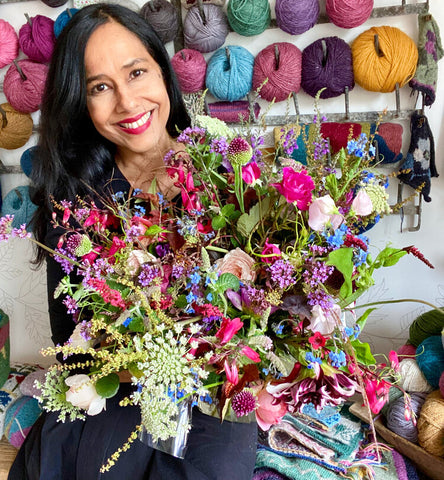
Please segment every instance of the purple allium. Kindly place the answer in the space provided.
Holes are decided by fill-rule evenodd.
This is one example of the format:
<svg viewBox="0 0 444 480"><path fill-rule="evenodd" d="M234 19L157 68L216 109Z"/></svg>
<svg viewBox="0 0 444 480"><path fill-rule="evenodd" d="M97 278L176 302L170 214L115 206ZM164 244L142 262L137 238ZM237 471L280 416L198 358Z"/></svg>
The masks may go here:
<svg viewBox="0 0 444 480"><path fill-rule="evenodd" d="M252 156L252 149L250 145L244 138L240 137L236 137L229 143L228 149L227 156L230 162L234 165L244 165L250 161Z"/></svg>
<svg viewBox="0 0 444 480"><path fill-rule="evenodd" d="M231 400L231 406L237 417L239 417L247 415L255 410L257 405L255 396L248 390L244 390L235 394L234 394Z"/></svg>
<svg viewBox="0 0 444 480"><path fill-rule="evenodd" d="M76 233L71 235L70 235L66 241L65 245L66 251L70 254L75 255L75 251L79 246L82 240L82 236L80 234Z"/></svg>

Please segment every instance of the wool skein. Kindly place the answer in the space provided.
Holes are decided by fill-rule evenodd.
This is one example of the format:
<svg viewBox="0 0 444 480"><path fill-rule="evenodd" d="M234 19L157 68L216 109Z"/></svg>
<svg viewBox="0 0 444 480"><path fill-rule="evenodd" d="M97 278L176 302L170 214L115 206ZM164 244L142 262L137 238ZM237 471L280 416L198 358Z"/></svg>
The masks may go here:
<svg viewBox="0 0 444 480"><path fill-rule="evenodd" d="M0 69L8 65L18 56L19 52L19 45L18 38L17 34L12 26L6 21L0 18Z"/></svg>
<svg viewBox="0 0 444 480"><path fill-rule="evenodd" d="M299 92L301 84L301 76L302 54L300 50L293 44L288 42L280 42L268 46L258 53L254 61L253 78L253 89L256 90L267 80L265 84L261 87L260 96L266 100L271 101L282 101L286 99L291 92Z"/></svg>
<svg viewBox="0 0 444 480"><path fill-rule="evenodd" d="M237 33L244 36L251 36L261 34L269 26L271 18L269 0L230 0L227 7L227 15L229 23L233 30Z"/></svg>
<svg viewBox="0 0 444 480"><path fill-rule="evenodd" d="M275 10L277 26L282 30L292 35L299 35L311 29L316 23L318 19L320 11L319 0L276 0Z"/></svg>
<svg viewBox="0 0 444 480"><path fill-rule="evenodd" d="M438 309L434 309L421 314L411 323L409 330L409 342L416 347L424 340L430 336L436 335L440 335L442 330L444 327L444 313Z"/></svg>
<svg viewBox="0 0 444 480"><path fill-rule="evenodd" d="M179 26L179 22L178 13L174 5L167 0L151 0L143 5L139 13L153 28L160 38L163 43L167 43L175 39L178 32Z"/></svg>
<svg viewBox="0 0 444 480"><path fill-rule="evenodd" d="M367 21L371 14L373 9L374 1L372 0L326 0L326 12L332 23L342 28L353 28L363 24Z"/></svg>
<svg viewBox="0 0 444 480"><path fill-rule="evenodd" d="M49 6L53 8L56 8L61 6L67 3L68 0L42 0L42 2Z"/></svg>
<svg viewBox="0 0 444 480"><path fill-rule="evenodd" d="M221 100L233 101L239 100L246 95L251 90L253 73L254 57L248 50L240 46L230 46L217 50L210 59L207 67L206 82L206 86L212 95Z"/></svg>
<svg viewBox="0 0 444 480"><path fill-rule="evenodd" d="M203 5L201 9L197 6L192 7L187 13L183 25L184 42L186 47L197 50L203 53L211 52L222 46L229 32L229 28L226 15L222 8L215 5L210 4Z"/></svg>
<svg viewBox="0 0 444 480"><path fill-rule="evenodd" d="M439 391L434 391L428 395L423 405L419 416L417 425L418 429L418 442L427 452L433 455L440 456L444 456L444 399Z"/></svg>
<svg viewBox="0 0 444 480"><path fill-rule="evenodd" d="M207 67L207 64L203 54L196 50L190 49L182 49L171 58L171 63L178 79L180 87L183 93L194 93L205 88L205 79Z"/></svg>
<svg viewBox="0 0 444 480"><path fill-rule="evenodd" d="M369 91L384 92L394 92L397 82L401 88L414 76L418 58L418 49L413 40L406 34L396 27L384 26L380 27L372 27L358 36L351 45L355 80L361 87ZM375 43L375 34L378 41L378 49Z"/></svg>
<svg viewBox="0 0 444 480"><path fill-rule="evenodd" d="M78 12L78 9L74 8L68 8L60 14L56 19L54 23L54 34L57 39L61 32L64 28L67 25L74 15L74 14Z"/></svg>
<svg viewBox="0 0 444 480"><path fill-rule="evenodd" d="M28 114L22 113L17 111L8 103L3 103L0 107L0 148L2 148L10 150L22 147L27 143L32 133L33 124L32 117Z"/></svg>
<svg viewBox="0 0 444 480"><path fill-rule="evenodd" d="M441 375L444 371L444 350L441 336L436 335L427 338L418 346L416 360L420 369L431 386L436 389L439 387L439 380Z"/></svg>
<svg viewBox="0 0 444 480"><path fill-rule="evenodd" d="M416 425L412 421L405 418L405 404L404 395L391 402L386 413L387 428L402 437L414 443L417 443L418 437L418 430ZM427 395L426 393L414 393L410 395L411 403L411 408L416 417L417 418L424 403Z"/></svg>
<svg viewBox="0 0 444 480"><path fill-rule="evenodd" d="M9 215L13 215L14 217L12 224L13 228L20 228L21 225L28 224L31 220L34 213L37 208L31 201L29 193L29 185L17 187L10 191L3 200L2 211L1 210L2 216Z"/></svg>
<svg viewBox="0 0 444 480"><path fill-rule="evenodd" d="M426 392L428 393L434 389L427 381L424 375L421 371L415 359L411 358L406 358L400 362L399 367L399 372L401 377L399 384L402 389L409 393L412 392Z"/></svg>
<svg viewBox="0 0 444 480"><path fill-rule="evenodd" d="M31 18L19 29L19 41L20 47L25 54L32 60L43 63L48 63L51 58L55 44L54 25L54 21L48 17L41 15L37 15Z"/></svg>
<svg viewBox="0 0 444 480"><path fill-rule="evenodd" d="M319 90L325 88L320 95L321 98L329 98L336 97L344 93L347 86L351 91L354 87L354 81L351 50L348 44L343 40L337 37L327 37L315 41L304 49L302 53L302 73L301 86L310 96L315 97Z"/></svg>
<svg viewBox="0 0 444 480"><path fill-rule="evenodd" d="M27 60L20 60L9 67L4 79L3 87L5 96L12 107L21 112L25 113L29 113L37 111L41 103L45 84L48 70L48 66L43 64Z"/></svg>

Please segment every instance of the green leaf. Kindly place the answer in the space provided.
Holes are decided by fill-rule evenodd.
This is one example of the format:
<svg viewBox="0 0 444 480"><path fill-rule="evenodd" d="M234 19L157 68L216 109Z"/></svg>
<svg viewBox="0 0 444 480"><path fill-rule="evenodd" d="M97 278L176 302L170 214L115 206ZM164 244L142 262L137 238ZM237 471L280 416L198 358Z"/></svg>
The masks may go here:
<svg viewBox="0 0 444 480"><path fill-rule="evenodd" d="M249 213L245 213L240 216L237 223L237 228L240 234L245 237L248 237L259 222L269 211L271 206L271 201L269 197L267 197L260 203L255 204L250 210Z"/></svg>
<svg viewBox="0 0 444 480"><path fill-rule="evenodd" d="M185 308L188 304L187 300L186 299L186 295L181 295L179 296L178 296L174 304L175 306L176 307L181 309Z"/></svg>
<svg viewBox="0 0 444 480"><path fill-rule="evenodd" d="M367 343L360 342L358 339L356 339L350 342L354 349L358 361L366 365L373 365L377 362L371 352L370 345Z"/></svg>
<svg viewBox="0 0 444 480"><path fill-rule="evenodd" d="M379 253L375 261L376 262L380 262L382 266L386 267L395 265L403 256L407 254L406 250L402 250L389 247L386 247Z"/></svg>
<svg viewBox="0 0 444 480"><path fill-rule="evenodd" d="M113 372L105 377L100 378L95 385L96 390L99 395L104 398L110 398L114 396L117 392L119 387L120 381L118 375Z"/></svg>
<svg viewBox="0 0 444 480"><path fill-rule="evenodd" d="M206 249L202 247L201 253L202 263L202 270L206 272L207 272L210 270L211 266L211 261L208 253Z"/></svg>
<svg viewBox="0 0 444 480"><path fill-rule="evenodd" d="M145 232L145 236L154 236L160 234L160 233L166 231L161 226L157 225L151 225Z"/></svg>
<svg viewBox="0 0 444 480"><path fill-rule="evenodd" d="M216 383L220 381L222 377L214 372L210 372L207 378L202 381L204 382L202 382L204 386L209 385Z"/></svg>
<svg viewBox="0 0 444 480"><path fill-rule="evenodd" d="M373 311L377 309L375 306L374 308L370 308L366 310L362 316L356 321L356 324L360 326L361 331L363 330L368 317Z"/></svg>
<svg viewBox="0 0 444 480"><path fill-rule="evenodd" d="M235 209L235 208L234 204L227 204L223 206L221 210L221 215L228 218L234 213Z"/></svg>
<svg viewBox="0 0 444 480"><path fill-rule="evenodd" d="M334 267L341 272L344 278L344 282L340 290L340 294L342 298L348 297L352 292L352 283L351 279L353 272L353 248L340 248L329 253L326 264Z"/></svg>
<svg viewBox="0 0 444 480"><path fill-rule="evenodd" d="M144 320L140 317L135 317L137 318L133 318L128 327L128 329L134 332L143 332L145 331L145 327L143 321Z"/></svg>
<svg viewBox="0 0 444 480"><path fill-rule="evenodd" d="M217 216L212 218L212 228L215 230L219 230L225 227L226 225L226 221L224 217L222 216Z"/></svg>
<svg viewBox="0 0 444 480"><path fill-rule="evenodd" d="M330 193L331 196L336 203L337 200L338 192L338 188L337 179L335 174L329 174L325 179L325 183L326 187Z"/></svg>
<svg viewBox="0 0 444 480"><path fill-rule="evenodd" d="M221 293L225 292L228 288L235 291L239 290L240 286L240 282L238 278L234 275L230 273L223 273L218 279L215 285L216 290Z"/></svg>

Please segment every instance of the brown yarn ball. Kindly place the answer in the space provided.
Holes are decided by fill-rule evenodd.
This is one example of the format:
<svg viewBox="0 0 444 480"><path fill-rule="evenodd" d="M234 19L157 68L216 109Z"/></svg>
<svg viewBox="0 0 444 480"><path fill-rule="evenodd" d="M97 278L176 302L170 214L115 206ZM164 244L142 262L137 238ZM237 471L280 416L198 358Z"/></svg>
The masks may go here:
<svg viewBox="0 0 444 480"><path fill-rule="evenodd" d="M438 456L444 456L444 399L439 390L436 390L428 395L422 407L419 415L417 424L418 430L418 443L429 453Z"/></svg>
<svg viewBox="0 0 444 480"><path fill-rule="evenodd" d="M0 148L11 150L24 146L27 142L32 134L33 124L31 114L18 112L8 103L4 103L0 105Z"/></svg>

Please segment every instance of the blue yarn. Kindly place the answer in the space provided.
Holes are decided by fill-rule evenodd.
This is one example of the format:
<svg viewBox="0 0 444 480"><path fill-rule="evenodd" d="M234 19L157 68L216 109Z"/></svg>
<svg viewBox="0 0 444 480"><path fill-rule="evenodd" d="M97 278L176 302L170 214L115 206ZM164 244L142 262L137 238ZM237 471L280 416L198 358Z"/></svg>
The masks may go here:
<svg viewBox="0 0 444 480"><path fill-rule="evenodd" d="M30 177L32 169L33 161L38 147L37 146L33 146L24 151L20 159L20 164L23 171L26 175L28 177Z"/></svg>
<svg viewBox="0 0 444 480"><path fill-rule="evenodd" d="M437 389L439 388L439 382L441 374L444 372L444 350L441 335L434 335L427 338L417 347L416 354L416 361L422 373L423 373L430 385Z"/></svg>
<svg viewBox="0 0 444 480"><path fill-rule="evenodd" d="M220 100L229 101L235 101L245 97L252 87L254 57L248 50L240 46L228 46L225 48L221 48L213 54L208 63L206 77L206 85L211 94ZM229 53L227 56L227 49Z"/></svg>
<svg viewBox="0 0 444 480"><path fill-rule="evenodd" d="M1 216L10 215L14 215L14 219L11 225L15 228L19 228L23 224L28 224L31 220L32 216L37 208L31 201L30 199L28 186L19 186L9 192L4 199L1 212Z"/></svg>
<svg viewBox="0 0 444 480"><path fill-rule="evenodd" d="M56 19L54 25L54 34L56 38L59 36L64 27L68 24L72 17L72 16L79 10L75 8L74 8L67 9L60 14Z"/></svg>

